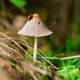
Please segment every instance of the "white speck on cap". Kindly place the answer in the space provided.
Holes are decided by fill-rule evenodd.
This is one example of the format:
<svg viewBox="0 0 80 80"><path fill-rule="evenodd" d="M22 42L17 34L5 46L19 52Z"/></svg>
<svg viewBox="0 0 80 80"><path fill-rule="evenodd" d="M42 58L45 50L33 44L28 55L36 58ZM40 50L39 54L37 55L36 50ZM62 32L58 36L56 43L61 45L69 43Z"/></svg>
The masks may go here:
<svg viewBox="0 0 80 80"><path fill-rule="evenodd" d="M33 36L38 37L47 36L52 34L52 31L49 30L41 20L39 16L39 14L35 13L34 15L33 13L33 18L29 21L27 21L27 22L24 26L18 33L19 34L27 36Z"/></svg>

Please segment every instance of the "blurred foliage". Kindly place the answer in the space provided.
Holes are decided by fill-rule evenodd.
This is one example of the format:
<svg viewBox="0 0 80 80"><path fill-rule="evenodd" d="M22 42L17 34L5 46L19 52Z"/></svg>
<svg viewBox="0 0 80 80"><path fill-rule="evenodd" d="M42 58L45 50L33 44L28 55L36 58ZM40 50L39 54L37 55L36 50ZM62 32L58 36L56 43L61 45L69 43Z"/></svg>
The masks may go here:
<svg viewBox="0 0 80 80"><path fill-rule="evenodd" d="M18 8L22 10L24 10L25 5L27 5L26 0L10 0L10 2Z"/></svg>
<svg viewBox="0 0 80 80"><path fill-rule="evenodd" d="M73 65L71 66L64 66L61 71L60 69L57 73L59 77L60 76L62 80L80 80L80 76L79 73L80 75L80 70Z"/></svg>
<svg viewBox="0 0 80 80"><path fill-rule="evenodd" d="M66 41L66 50L67 52L71 52L72 46L72 42L70 38L67 38Z"/></svg>

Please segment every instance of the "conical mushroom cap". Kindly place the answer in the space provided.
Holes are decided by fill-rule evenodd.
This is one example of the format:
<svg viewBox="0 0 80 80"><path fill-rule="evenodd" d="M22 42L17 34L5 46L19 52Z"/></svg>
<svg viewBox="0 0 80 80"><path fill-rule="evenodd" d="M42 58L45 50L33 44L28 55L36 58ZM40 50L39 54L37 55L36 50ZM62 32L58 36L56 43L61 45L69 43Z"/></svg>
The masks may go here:
<svg viewBox="0 0 80 80"><path fill-rule="evenodd" d="M27 22L24 26L18 33L19 34L28 36L32 36L39 37L51 35L52 33L45 25L41 20L38 14L33 14L33 18L29 21L27 21Z"/></svg>

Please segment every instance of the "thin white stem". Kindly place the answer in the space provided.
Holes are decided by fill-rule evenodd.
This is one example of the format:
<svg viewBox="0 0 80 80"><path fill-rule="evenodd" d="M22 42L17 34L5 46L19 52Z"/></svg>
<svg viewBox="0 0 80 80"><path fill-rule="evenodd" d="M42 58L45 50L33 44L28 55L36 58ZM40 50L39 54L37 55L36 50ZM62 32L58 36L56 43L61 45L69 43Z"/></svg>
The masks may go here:
<svg viewBox="0 0 80 80"><path fill-rule="evenodd" d="M61 60L65 60L77 58L80 58L80 55L76 55L76 56L64 57L59 59Z"/></svg>
<svg viewBox="0 0 80 80"><path fill-rule="evenodd" d="M37 54L37 37L34 37L34 50L33 57L33 61L36 62Z"/></svg>

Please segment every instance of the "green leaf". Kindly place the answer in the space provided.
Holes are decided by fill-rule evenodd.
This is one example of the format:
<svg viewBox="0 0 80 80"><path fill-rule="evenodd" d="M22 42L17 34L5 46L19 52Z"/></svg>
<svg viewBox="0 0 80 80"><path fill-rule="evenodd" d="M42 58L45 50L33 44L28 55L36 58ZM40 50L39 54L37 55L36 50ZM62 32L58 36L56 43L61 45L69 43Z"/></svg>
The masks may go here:
<svg viewBox="0 0 80 80"><path fill-rule="evenodd" d="M9 1L17 7L21 9L23 9L26 4L26 1L24 0L11 0Z"/></svg>

